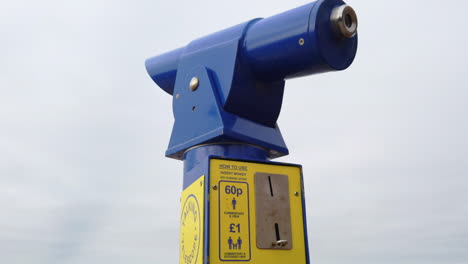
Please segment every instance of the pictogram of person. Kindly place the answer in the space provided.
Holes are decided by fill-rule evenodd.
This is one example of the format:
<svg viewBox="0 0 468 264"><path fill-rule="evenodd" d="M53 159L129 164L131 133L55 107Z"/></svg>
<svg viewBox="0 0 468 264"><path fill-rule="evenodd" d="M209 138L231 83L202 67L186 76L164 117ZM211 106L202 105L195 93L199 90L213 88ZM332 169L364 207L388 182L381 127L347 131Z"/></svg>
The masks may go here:
<svg viewBox="0 0 468 264"><path fill-rule="evenodd" d="M229 249L233 249L233 241L231 237L229 237L228 241Z"/></svg>
<svg viewBox="0 0 468 264"><path fill-rule="evenodd" d="M237 209L236 208L236 206L237 202L235 198L233 198L232 202L233 210Z"/></svg>
<svg viewBox="0 0 468 264"><path fill-rule="evenodd" d="M237 243L237 247L240 251L241 247L242 241L240 237L238 237Z"/></svg>

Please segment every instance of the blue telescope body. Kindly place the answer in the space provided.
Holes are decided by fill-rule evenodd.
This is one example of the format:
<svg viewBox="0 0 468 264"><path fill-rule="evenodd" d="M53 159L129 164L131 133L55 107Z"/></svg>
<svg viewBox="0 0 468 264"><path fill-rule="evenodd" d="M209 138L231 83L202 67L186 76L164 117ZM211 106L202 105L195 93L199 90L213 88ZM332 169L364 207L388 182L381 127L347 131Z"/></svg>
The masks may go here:
<svg viewBox="0 0 468 264"><path fill-rule="evenodd" d="M285 79L345 69L353 62L357 48L357 19L353 10L341 0L320 0L268 18L258 18L212 34L193 41L186 46L146 60L146 68L153 81L167 93L173 95L174 127L166 156L182 160L185 150L203 144L219 144L224 142L250 144L268 150L269 159L289 154L276 122L281 108Z"/></svg>

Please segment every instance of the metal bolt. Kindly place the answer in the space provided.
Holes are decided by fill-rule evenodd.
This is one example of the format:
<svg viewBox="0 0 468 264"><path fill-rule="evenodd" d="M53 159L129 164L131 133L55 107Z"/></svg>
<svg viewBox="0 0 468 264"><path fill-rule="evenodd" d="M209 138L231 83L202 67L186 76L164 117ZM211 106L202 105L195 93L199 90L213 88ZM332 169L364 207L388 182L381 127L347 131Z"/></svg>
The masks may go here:
<svg viewBox="0 0 468 264"><path fill-rule="evenodd" d="M285 247L288 243L288 241L286 240L277 240L279 241L272 242L272 246L275 247Z"/></svg>
<svg viewBox="0 0 468 264"><path fill-rule="evenodd" d="M212 185L212 189L214 190L217 190L217 185Z"/></svg>
<svg viewBox="0 0 468 264"><path fill-rule="evenodd" d="M180 94L176 94L176 98L177 100L180 96Z"/></svg>
<svg viewBox="0 0 468 264"><path fill-rule="evenodd" d="M302 46L305 44L305 40L302 38L300 38L299 41L299 45Z"/></svg>
<svg viewBox="0 0 468 264"><path fill-rule="evenodd" d="M200 180L200 186L204 185L203 184L202 180L201 182Z"/></svg>
<svg viewBox="0 0 468 264"><path fill-rule="evenodd" d="M357 16L354 10L350 6L346 5L342 5L333 9L331 13L330 19L333 26L333 29L338 36L347 38L351 38L355 36L357 32L357 28L358 24Z"/></svg>
<svg viewBox="0 0 468 264"><path fill-rule="evenodd" d="M199 85L199 79L197 77L193 77L190 82L189 87L191 91L193 91L197 90L197 89Z"/></svg>
<svg viewBox="0 0 468 264"><path fill-rule="evenodd" d="M295 196L299 196L299 192L296 191L294 194Z"/></svg>

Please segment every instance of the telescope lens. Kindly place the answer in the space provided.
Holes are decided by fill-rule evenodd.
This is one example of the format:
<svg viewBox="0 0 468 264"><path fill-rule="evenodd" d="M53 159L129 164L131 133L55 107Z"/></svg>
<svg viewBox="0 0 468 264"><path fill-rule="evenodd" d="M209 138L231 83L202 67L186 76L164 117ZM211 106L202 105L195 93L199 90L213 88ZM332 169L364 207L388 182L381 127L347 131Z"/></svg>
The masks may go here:
<svg viewBox="0 0 468 264"><path fill-rule="evenodd" d="M335 33L340 37L351 38L355 36L357 32L357 16L354 10L350 6L346 5L342 5L337 7L333 9L330 17Z"/></svg>
<svg viewBox="0 0 468 264"><path fill-rule="evenodd" d="M353 23L352 20L351 15L347 14L345 16L345 23L346 27L350 28L351 27Z"/></svg>

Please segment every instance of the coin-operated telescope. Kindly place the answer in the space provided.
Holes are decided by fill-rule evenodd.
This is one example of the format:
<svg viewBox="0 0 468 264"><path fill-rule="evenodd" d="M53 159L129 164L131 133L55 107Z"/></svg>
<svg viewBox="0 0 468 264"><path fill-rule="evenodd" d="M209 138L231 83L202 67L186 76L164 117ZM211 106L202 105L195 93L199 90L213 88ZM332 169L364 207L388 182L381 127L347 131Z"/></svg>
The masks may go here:
<svg viewBox="0 0 468 264"><path fill-rule="evenodd" d="M340 0L319 0L303 6L265 19L255 19L193 41L186 46L146 60L146 68L153 81L172 97L175 122L166 156L184 161L180 246L180 263L187 264L247 262L262 264L291 263L308 263L308 254L302 170L300 165L277 163L268 160L289 154L276 122L281 109L285 79L345 69L353 62L357 48L357 18L353 9Z"/></svg>

